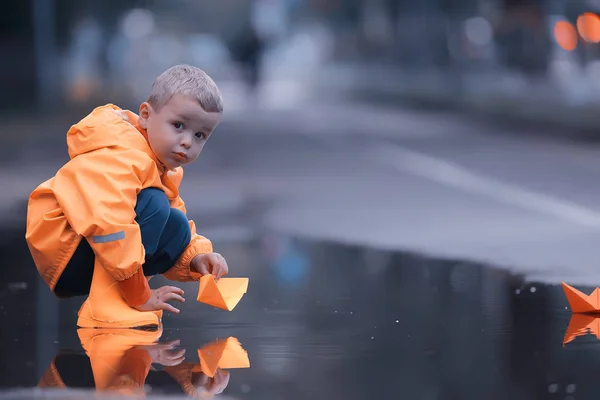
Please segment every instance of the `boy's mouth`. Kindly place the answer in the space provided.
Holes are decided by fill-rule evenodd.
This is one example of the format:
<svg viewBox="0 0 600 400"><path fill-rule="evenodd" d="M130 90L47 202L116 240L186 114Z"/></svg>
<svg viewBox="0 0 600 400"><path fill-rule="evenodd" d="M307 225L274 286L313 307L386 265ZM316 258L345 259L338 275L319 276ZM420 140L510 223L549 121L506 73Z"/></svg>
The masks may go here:
<svg viewBox="0 0 600 400"><path fill-rule="evenodd" d="M185 153L179 152L173 152L173 153L175 157L178 161L186 161L187 159L187 155Z"/></svg>

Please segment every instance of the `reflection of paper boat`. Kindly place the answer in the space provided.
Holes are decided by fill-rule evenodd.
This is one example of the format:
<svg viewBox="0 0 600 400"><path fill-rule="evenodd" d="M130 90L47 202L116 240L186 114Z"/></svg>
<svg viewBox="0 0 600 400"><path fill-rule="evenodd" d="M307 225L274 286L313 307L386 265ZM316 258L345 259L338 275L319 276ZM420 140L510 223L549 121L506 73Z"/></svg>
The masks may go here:
<svg viewBox="0 0 600 400"><path fill-rule="evenodd" d="M597 339L600 339L600 317L598 316L578 314L573 314L566 331L563 341L563 346L572 341L577 337L589 334L595 335Z"/></svg>
<svg viewBox="0 0 600 400"><path fill-rule="evenodd" d="M573 313L600 313L600 288L596 288L589 296L563 282L562 285L563 289Z"/></svg>
<svg viewBox="0 0 600 400"><path fill-rule="evenodd" d="M217 282L211 274L200 277L199 289L197 301L219 308L230 311L234 309L248 289L248 278L220 278Z"/></svg>
<svg viewBox="0 0 600 400"><path fill-rule="evenodd" d="M202 372L212 378L218 368L223 369L246 368L250 368L250 363L247 352L243 348L238 340L234 337L228 337L230 338L215 341L205 346L198 350L198 355L201 363L192 370L195 372Z"/></svg>

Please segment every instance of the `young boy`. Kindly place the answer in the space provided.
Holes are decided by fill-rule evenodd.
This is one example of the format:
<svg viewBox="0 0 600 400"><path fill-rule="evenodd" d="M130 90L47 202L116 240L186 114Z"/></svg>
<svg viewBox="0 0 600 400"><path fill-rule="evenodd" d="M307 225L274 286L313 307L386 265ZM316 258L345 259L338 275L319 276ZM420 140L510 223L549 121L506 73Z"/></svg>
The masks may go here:
<svg viewBox="0 0 600 400"><path fill-rule="evenodd" d="M217 279L228 273L227 263L221 255L213 253L211 241L196 233L195 222L187 220L185 204L179 196L179 188L183 175L182 166L194 162L220 121L223 110L222 96L214 81L203 70L187 65L178 65L162 73L154 82L148 100L140 105L138 115L110 104L95 109L67 132L67 142L70 159L53 177L40 185L29 195L26 240L39 273L55 295L60 298L89 294L78 313L78 327L112 327L125 328L160 325L163 310L180 312L167 301L184 301L182 290L171 285L150 291L147 278L160 273L170 280L186 282L199 279L202 275L211 274Z"/></svg>

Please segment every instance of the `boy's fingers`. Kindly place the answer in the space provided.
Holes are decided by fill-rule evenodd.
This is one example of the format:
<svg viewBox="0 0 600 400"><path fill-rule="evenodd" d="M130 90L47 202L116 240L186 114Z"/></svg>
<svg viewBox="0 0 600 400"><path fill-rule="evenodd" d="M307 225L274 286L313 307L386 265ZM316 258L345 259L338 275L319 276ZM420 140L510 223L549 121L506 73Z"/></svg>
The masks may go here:
<svg viewBox="0 0 600 400"><path fill-rule="evenodd" d="M203 264L200 264L198 272L203 275L205 275L209 274L208 266L206 264L202 263Z"/></svg>
<svg viewBox="0 0 600 400"><path fill-rule="evenodd" d="M173 286L165 286L163 287L164 291L171 293L176 293L180 295L183 295L184 293L183 289Z"/></svg>
<svg viewBox="0 0 600 400"><path fill-rule="evenodd" d="M185 360L185 356L180 356L179 357L175 357L168 359L173 363L170 365L177 365L181 363Z"/></svg>
<svg viewBox="0 0 600 400"><path fill-rule="evenodd" d="M173 300L175 300L181 302L185 302L185 299L181 296L177 294L173 293L168 293L163 295L162 295L160 299L161 301L166 302Z"/></svg>
<svg viewBox="0 0 600 400"><path fill-rule="evenodd" d="M183 357L174 359L169 359L162 365L171 366L175 366L180 364L186 359Z"/></svg>
<svg viewBox="0 0 600 400"><path fill-rule="evenodd" d="M158 344L153 347L155 347L161 349L173 349L180 345L180 340L178 339L175 340Z"/></svg>
<svg viewBox="0 0 600 400"><path fill-rule="evenodd" d="M185 356L186 351L185 349L181 349L177 351L173 350L171 353L171 358L177 359L181 358Z"/></svg>
<svg viewBox="0 0 600 400"><path fill-rule="evenodd" d="M179 351L172 351L168 353L165 355L165 359L175 363L171 365L176 365L184 361L185 357L185 349L183 349Z"/></svg>
<svg viewBox="0 0 600 400"><path fill-rule="evenodd" d="M171 312L176 314L180 312L179 309L176 308L168 303L167 303L164 302L160 304L160 306L163 310Z"/></svg>
<svg viewBox="0 0 600 400"><path fill-rule="evenodd" d="M185 357L181 357L176 360L174 360L174 365L178 365L185 361Z"/></svg>
<svg viewBox="0 0 600 400"><path fill-rule="evenodd" d="M221 266L217 269L216 274L216 276L219 278L224 276L227 275L228 271L227 267L225 266Z"/></svg>
<svg viewBox="0 0 600 400"><path fill-rule="evenodd" d="M224 275L228 272L228 266L226 261L222 256L221 258L221 262L219 265L221 273Z"/></svg>

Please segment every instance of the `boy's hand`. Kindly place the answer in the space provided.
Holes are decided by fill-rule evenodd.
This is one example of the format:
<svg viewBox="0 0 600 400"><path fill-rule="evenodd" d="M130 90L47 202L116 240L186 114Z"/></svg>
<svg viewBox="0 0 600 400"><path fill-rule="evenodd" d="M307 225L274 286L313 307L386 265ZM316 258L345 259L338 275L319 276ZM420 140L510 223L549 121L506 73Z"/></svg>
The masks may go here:
<svg viewBox="0 0 600 400"><path fill-rule="evenodd" d="M228 267L227 263L223 257L218 253L209 253L205 254L200 254L194 257L191 262L191 269L196 272L200 273L202 275L212 274L216 281L217 280L228 273Z"/></svg>
<svg viewBox="0 0 600 400"><path fill-rule="evenodd" d="M182 289L172 286L164 286L151 291L152 293L150 297L146 303L135 308L140 311L152 311L165 310L174 313L178 313L181 311L167 302L171 300L175 300L183 303L186 300L182 297L184 293Z"/></svg>
<svg viewBox="0 0 600 400"><path fill-rule="evenodd" d="M230 380L230 376L229 372L225 371L218 367L212 379L211 378L202 373L199 377L192 376L192 383L197 389L202 388L205 395L212 396L220 394L225 390L228 385Z"/></svg>
<svg viewBox="0 0 600 400"><path fill-rule="evenodd" d="M136 347L146 350L152 359L152 363L159 364L165 366L173 366L181 364L185 359L185 349L176 349L180 344L180 340L176 340L166 343L157 343L150 345L141 345Z"/></svg>

